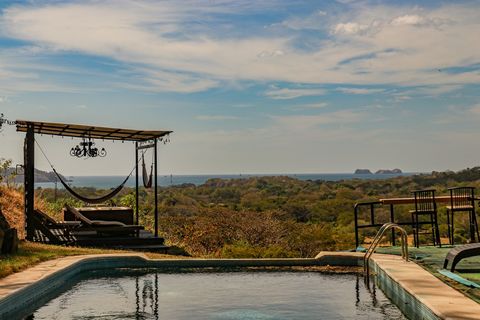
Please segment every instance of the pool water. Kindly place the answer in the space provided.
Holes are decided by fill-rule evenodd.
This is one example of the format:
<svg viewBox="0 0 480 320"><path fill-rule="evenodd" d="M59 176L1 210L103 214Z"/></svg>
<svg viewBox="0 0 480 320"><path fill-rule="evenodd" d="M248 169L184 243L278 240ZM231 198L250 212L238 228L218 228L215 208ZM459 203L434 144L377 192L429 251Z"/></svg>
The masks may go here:
<svg viewBox="0 0 480 320"><path fill-rule="evenodd" d="M78 282L69 290L61 294L33 313L28 319L100 319L104 320L117 319L398 319L406 319L398 308L379 290L371 284L369 289L365 284L362 277L358 275L336 275L313 272L251 272L217 273L177 273L135 272L131 271L121 276L107 276L98 274Z"/></svg>

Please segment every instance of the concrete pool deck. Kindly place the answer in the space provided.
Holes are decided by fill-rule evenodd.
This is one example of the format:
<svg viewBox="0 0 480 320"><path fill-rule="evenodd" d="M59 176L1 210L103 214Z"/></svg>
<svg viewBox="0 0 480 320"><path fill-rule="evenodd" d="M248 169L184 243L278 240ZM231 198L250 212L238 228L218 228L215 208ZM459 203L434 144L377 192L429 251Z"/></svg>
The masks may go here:
<svg viewBox="0 0 480 320"><path fill-rule="evenodd" d="M4 319L21 311L29 310L33 311L35 305L46 303L53 292L70 283L72 278L83 272L93 270L119 268L174 268L245 267L282 267L305 266L362 266L363 253L333 252L322 252L313 259L171 259L153 260L140 253L126 254L110 254L75 256L66 257L44 262L24 271L10 275L0 280L0 319ZM378 284L403 312L413 319L479 319L480 311L480 305L442 282L434 276L413 262L406 262L397 256L381 254L373 254L371 261L371 270L375 273Z"/></svg>
<svg viewBox="0 0 480 320"><path fill-rule="evenodd" d="M444 283L433 275L412 261L406 262L398 256L383 254L374 254L371 259L373 260L371 268L376 274L379 285L389 298L391 298L404 313L415 319L433 319L436 317L440 319L480 319L480 305L456 290Z"/></svg>
<svg viewBox="0 0 480 320"><path fill-rule="evenodd" d="M412 247L409 248L409 254L412 260L426 270L450 286L461 292L478 303L480 303L480 288L465 285L460 282L456 281L442 273L443 266L446 255L453 247L444 245L440 248L430 246L426 246L418 248ZM456 269L455 274L480 286L480 256L463 259L458 265ZM401 247L379 247L375 252L387 254L401 255Z"/></svg>

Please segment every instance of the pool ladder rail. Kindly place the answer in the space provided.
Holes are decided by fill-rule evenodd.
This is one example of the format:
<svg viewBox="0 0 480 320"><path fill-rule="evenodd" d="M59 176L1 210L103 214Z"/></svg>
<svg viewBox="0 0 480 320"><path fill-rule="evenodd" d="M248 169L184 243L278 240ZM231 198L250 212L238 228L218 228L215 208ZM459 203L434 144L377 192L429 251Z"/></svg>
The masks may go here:
<svg viewBox="0 0 480 320"><path fill-rule="evenodd" d="M384 223L377 233L374 239L370 245L364 256L364 274L368 281L369 275L369 260L372 255L375 251L378 245L387 231L391 229L395 230L396 229L400 230L401 234L401 238L402 258L407 262L409 261L408 252L408 247L407 234L404 228L403 228L397 224L393 223Z"/></svg>

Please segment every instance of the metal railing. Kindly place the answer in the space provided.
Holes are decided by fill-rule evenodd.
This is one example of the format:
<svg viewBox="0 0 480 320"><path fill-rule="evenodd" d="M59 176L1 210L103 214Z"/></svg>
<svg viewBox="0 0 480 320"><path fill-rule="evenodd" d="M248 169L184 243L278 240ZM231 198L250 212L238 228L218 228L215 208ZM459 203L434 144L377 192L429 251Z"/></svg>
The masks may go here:
<svg viewBox="0 0 480 320"><path fill-rule="evenodd" d="M358 248L360 244L359 230L365 228L371 228L382 227L384 223L379 223L375 221L375 209L383 203L376 201L366 202L356 203L354 207L354 217L355 239L355 247ZM368 223L364 224L359 224L359 212L361 207L367 207L369 210ZM392 245L395 245L395 241L393 231L392 234ZM392 209L391 211L390 222L393 222Z"/></svg>
<svg viewBox="0 0 480 320"><path fill-rule="evenodd" d="M407 262L409 261L408 254L408 248L407 235L406 231L402 227L397 224L393 223L385 223L380 229L377 233L374 239L366 252L364 256L364 273L368 280L369 274L369 260L372 255L375 251L378 245L387 231L390 229L394 230L396 229L400 230L401 234L401 240L402 258Z"/></svg>

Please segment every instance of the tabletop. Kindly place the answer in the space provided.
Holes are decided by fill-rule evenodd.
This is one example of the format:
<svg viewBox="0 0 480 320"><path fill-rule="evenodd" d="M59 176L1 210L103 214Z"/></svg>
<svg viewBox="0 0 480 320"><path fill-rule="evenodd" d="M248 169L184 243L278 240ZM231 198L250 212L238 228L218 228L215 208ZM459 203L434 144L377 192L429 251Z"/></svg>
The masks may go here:
<svg viewBox="0 0 480 320"><path fill-rule="evenodd" d="M389 198L379 199L380 202L385 205L386 204L414 204L415 202L415 198L413 197L400 197L396 198ZM435 202L440 203L449 203L451 200L450 196L436 196L435 198ZM473 200L477 200L479 199L475 199ZM470 197L467 198L470 199Z"/></svg>

